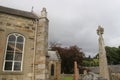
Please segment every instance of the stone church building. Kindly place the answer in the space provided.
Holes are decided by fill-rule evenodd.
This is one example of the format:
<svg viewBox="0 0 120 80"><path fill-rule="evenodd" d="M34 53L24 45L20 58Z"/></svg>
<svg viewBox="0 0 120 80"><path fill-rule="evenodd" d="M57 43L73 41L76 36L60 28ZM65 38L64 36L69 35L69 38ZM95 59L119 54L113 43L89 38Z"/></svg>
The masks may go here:
<svg viewBox="0 0 120 80"><path fill-rule="evenodd" d="M47 75L45 74L49 74L47 72L46 56L48 51L48 24L49 20L47 18L47 13L45 8L42 9L40 17L39 17L32 12L23 11L0 6L0 80L47 80Z"/></svg>
<svg viewBox="0 0 120 80"><path fill-rule="evenodd" d="M48 68L49 80L61 80L61 75L60 77L61 71L61 59L59 53L56 51L48 51L48 57L49 55L48 64Z"/></svg>

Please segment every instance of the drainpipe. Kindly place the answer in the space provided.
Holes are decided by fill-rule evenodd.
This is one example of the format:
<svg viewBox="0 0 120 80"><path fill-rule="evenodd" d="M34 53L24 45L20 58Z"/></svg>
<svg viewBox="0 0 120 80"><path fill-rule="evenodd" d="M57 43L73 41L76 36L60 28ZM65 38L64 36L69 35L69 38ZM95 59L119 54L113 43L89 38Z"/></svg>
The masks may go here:
<svg viewBox="0 0 120 80"><path fill-rule="evenodd" d="M37 25L38 27L37 23L38 25L38 21L39 20L35 19L35 26L34 39L34 48L33 61L33 73L32 80L35 80L35 60L36 48L37 35Z"/></svg>

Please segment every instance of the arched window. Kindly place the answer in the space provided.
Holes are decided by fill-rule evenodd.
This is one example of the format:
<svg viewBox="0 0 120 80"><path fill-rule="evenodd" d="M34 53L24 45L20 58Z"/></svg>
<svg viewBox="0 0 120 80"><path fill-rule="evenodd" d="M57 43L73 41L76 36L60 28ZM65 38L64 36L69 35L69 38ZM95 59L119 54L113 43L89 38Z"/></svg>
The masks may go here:
<svg viewBox="0 0 120 80"><path fill-rule="evenodd" d="M51 67L51 76L55 75L54 74L54 64L52 64Z"/></svg>
<svg viewBox="0 0 120 80"><path fill-rule="evenodd" d="M23 56L24 44L25 40L24 36L20 35L22 34L15 33L11 33L13 34L8 35L6 47L5 53L4 62L3 70L6 71L22 71L22 60Z"/></svg>

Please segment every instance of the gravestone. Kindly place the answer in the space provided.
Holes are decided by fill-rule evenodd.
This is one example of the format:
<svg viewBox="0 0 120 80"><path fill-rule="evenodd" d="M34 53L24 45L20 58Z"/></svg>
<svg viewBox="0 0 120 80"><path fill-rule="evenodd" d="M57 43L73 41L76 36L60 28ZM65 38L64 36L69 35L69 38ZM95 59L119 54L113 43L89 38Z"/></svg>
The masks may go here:
<svg viewBox="0 0 120 80"><path fill-rule="evenodd" d="M74 61L74 80L78 80L79 76L78 71L77 63L78 62Z"/></svg>

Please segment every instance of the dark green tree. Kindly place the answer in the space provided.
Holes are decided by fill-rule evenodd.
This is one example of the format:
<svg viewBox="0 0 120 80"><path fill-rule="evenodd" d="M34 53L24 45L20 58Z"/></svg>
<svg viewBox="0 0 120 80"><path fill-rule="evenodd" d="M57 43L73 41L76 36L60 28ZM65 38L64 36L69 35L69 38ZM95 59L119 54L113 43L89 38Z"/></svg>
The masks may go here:
<svg viewBox="0 0 120 80"><path fill-rule="evenodd" d="M120 45L117 49L117 47L113 47L107 46L105 48L106 51L107 61L109 65L115 65L120 64ZM98 53L94 58L95 58L99 57Z"/></svg>
<svg viewBox="0 0 120 80"><path fill-rule="evenodd" d="M113 65L120 64L120 48L118 47L119 48L106 46L105 48L107 56L108 63L109 65Z"/></svg>
<svg viewBox="0 0 120 80"><path fill-rule="evenodd" d="M62 46L56 43L53 43L51 47L51 50L59 51L58 52L60 55L62 61L61 64L61 72L64 73L62 72L67 73L73 73L74 67L74 61L77 61L78 67L81 66L82 66L82 62L84 55L84 54L85 53L81 52L81 48L80 48L77 46L64 47L60 47Z"/></svg>

